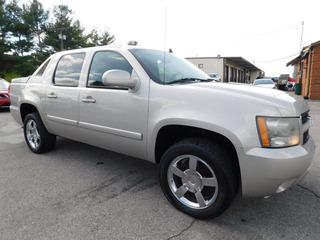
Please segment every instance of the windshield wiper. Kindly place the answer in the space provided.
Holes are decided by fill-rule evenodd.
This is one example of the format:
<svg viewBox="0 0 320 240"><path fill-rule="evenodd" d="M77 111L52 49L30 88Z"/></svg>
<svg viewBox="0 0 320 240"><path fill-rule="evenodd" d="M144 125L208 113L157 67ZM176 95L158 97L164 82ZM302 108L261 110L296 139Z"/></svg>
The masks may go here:
<svg viewBox="0 0 320 240"><path fill-rule="evenodd" d="M192 78L183 78L181 79L175 80L170 82L164 83L167 84L182 83L198 82L210 82L214 80L210 78L206 79Z"/></svg>

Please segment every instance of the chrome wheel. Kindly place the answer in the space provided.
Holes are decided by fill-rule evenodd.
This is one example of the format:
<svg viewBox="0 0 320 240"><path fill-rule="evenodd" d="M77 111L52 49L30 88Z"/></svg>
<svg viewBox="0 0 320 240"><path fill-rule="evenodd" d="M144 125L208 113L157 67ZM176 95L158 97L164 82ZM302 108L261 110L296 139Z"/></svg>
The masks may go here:
<svg viewBox="0 0 320 240"><path fill-rule="evenodd" d="M38 131L36 122L33 120L31 119L27 122L26 127L26 135L28 143L31 148L35 149L39 148L41 140L40 135Z"/></svg>
<svg viewBox="0 0 320 240"><path fill-rule="evenodd" d="M56 136L48 132L44 125L38 112L28 113L27 115L24 119L24 134L26 142L28 146L31 151L38 154L46 152L51 150L54 148L56 141Z"/></svg>
<svg viewBox="0 0 320 240"><path fill-rule="evenodd" d="M165 195L168 199L176 208L193 217L201 219L207 219L219 216L223 212L229 207L237 191L238 181L237 183L238 175L235 171L236 167L232 164L232 160L225 149L219 143L203 138L191 138L177 142L167 149L163 155L160 162L159 175L161 187Z"/></svg>
<svg viewBox="0 0 320 240"><path fill-rule="evenodd" d="M184 205L193 209L204 209L208 207L214 203L217 197L218 193L218 184L216 176L212 168L203 160L193 155L182 155L175 158L170 164L167 173L167 180L171 191L175 197L177 199Z"/></svg>

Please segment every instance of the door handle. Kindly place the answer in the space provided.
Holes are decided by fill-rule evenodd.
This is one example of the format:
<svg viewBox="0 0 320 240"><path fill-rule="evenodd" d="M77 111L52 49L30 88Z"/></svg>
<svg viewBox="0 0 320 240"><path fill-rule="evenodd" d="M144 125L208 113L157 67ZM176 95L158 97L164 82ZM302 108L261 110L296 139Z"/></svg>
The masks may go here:
<svg viewBox="0 0 320 240"><path fill-rule="evenodd" d="M46 96L49 98L57 98L57 96L53 93L55 92L52 92Z"/></svg>
<svg viewBox="0 0 320 240"><path fill-rule="evenodd" d="M97 101L93 98L91 97L93 96L87 96L86 98L82 98L81 101L85 103L94 103Z"/></svg>

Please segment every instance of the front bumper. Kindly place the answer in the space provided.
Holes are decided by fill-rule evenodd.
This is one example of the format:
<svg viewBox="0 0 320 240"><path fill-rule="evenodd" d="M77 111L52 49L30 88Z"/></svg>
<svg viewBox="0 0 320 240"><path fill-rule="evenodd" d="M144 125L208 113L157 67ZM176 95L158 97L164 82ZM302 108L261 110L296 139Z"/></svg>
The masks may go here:
<svg viewBox="0 0 320 240"><path fill-rule="evenodd" d="M0 97L0 108L9 108L10 106L10 102L9 98Z"/></svg>
<svg viewBox="0 0 320 240"><path fill-rule="evenodd" d="M275 149L261 148L255 148L244 151L241 149L237 149L238 153L241 172L242 192L243 197L262 197L267 196L284 191L291 186L299 182L307 173L311 166L315 150L315 145L312 138L310 137L306 144L292 147Z"/></svg>

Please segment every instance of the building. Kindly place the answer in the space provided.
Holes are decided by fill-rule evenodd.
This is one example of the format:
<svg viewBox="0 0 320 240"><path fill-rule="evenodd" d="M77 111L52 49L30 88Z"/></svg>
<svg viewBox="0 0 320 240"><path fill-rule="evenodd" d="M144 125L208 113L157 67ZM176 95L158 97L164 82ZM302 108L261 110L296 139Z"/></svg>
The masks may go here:
<svg viewBox="0 0 320 240"><path fill-rule="evenodd" d="M320 99L320 41L311 44L303 48L299 56L287 63L287 66L294 66L294 71L293 76L297 76L297 83L301 84L301 95L306 98L315 99Z"/></svg>
<svg viewBox="0 0 320 240"><path fill-rule="evenodd" d="M248 83L252 83L256 78L264 76L264 72L248 61L241 57L223 57L217 56L219 57L205 57L185 58L206 73L216 73L221 76L223 82L231 82Z"/></svg>

